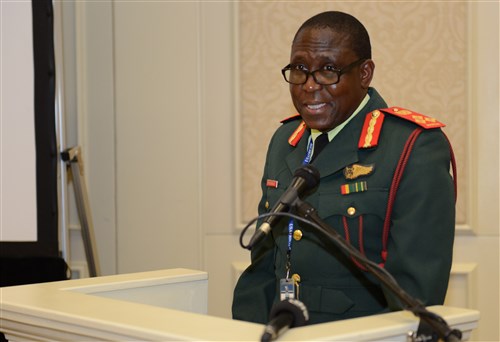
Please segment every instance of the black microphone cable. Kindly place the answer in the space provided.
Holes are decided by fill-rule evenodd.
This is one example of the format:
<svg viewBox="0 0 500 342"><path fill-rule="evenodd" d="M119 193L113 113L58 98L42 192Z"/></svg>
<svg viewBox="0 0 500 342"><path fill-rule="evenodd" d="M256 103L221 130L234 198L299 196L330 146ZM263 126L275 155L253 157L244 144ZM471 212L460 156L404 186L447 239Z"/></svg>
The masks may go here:
<svg viewBox="0 0 500 342"><path fill-rule="evenodd" d="M278 212L274 213L270 212L271 213L265 213L258 216L249 221L243 229L240 234L239 242L241 247L248 250L248 245L244 245L243 238L247 230L257 221L266 218L270 216L283 216L288 217L309 225L323 233L325 231L319 225L314 222L310 220L289 212ZM397 282L392 275L388 271L381 267L376 263L370 260L360 253L355 249L351 249L343 244L339 244L338 246L345 254L350 255L354 251L356 255L351 255L358 261L361 263L370 265L385 276L395 283ZM331 234L326 233L327 237Z"/></svg>
<svg viewBox="0 0 500 342"><path fill-rule="evenodd" d="M317 215L313 207L299 199L296 207L301 207L299 211L303 212L305 217L300 216L287 212L283 212L267 213L260 215L253 219L245 226L240 235L240 245L247 249L243 242L243 236L250 226L256 221L266 217L274 215L279 216L286 216L309 225L325 235L328 238L333 241L340 250L348 256L350 256L360 263L371 273L398 298L403 309L411 312L416 316L424 320L446 341L461 341L462 335L461 331L456 329L451 330L446 321L440 316L427 310L425 306L418 300L412 297L400 287L395 278L388 271L366 257L351 245L346 243L344 239L337 232L332 229L327 229L316 222L317 221L325 225Z"/></svg>

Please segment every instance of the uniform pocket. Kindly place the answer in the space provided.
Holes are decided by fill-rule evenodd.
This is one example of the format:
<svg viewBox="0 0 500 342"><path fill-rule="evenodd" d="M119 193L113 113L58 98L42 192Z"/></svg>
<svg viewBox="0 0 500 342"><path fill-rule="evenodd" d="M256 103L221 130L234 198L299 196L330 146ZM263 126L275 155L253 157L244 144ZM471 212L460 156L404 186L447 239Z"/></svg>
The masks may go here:
<svg viewBox="0 0 500 342"><path fill-rule="evenodd" d="M354 302L342 291L334 289L318 286L302 285L300 291L301 291L301 295L308 309L311 311L321 312L335 314L342 314L346 312L354 306Z"/></svg>
<svg viewBox="0 0 500 342"><path fill-rule="evenodd" d="M384 221L386 211L388 196L388 189L381 188L375 189L368 189L367 191L346 195L342 195L338 192L323 192L319 194L319 207L318 211L321 216L326 219L331 216L339 215L354 218L363 215L374 215Z"/></svg>
<svg viewBox="0 0 500 342"><path fill-rule="evenodd" d="M310 311L329 314L350 316L354 317L363 312L377 312L388 306L382 291L379 287L367 287L333 288L320 286L302 285L300 291L302 300Z"/></svg>

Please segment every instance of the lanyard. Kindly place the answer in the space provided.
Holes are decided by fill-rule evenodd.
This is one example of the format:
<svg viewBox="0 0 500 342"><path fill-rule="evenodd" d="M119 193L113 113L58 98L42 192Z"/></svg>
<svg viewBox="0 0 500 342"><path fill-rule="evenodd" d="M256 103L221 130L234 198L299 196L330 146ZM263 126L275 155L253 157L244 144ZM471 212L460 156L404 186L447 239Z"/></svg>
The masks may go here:
<svg viewBox="0 0 500 342"><path fill-rule="evenodd" d="M289 276L291 268L291 254L293 237L293 233L295 229L294 226L294 220L290 218L288 225L288 238L287 251L286 274L286 280L289 280ZM308 144L306 155L302 163L302 165L304 165L309 164L311 159L313 147L313 142L312 138L311 138Z"/></svg>

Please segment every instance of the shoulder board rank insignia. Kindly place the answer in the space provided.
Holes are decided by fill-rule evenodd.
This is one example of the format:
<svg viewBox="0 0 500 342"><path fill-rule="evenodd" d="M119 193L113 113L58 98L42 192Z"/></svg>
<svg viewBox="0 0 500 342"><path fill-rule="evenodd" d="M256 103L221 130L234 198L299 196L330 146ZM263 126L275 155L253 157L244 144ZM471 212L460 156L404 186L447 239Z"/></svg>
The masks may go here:
<svg viewBox="0 0 500 342"><path fill-rule="evenodd" d="M358 144L358 148L362 149L371 148L377 146L382 126L384 119L384 114L379 110L375 110L366 115L365 121L363 126L362 131Z"/></svg>
<svg viewBox="0 0 500 342"><path fill-rule="evenodd" d="M295 130L290 136L288 139L288 142L290 145L295 147L298 143L302 137L306 129L306 125L304 121L301 121L297 128Z"/></svg>
<svg viewBox="0 0 500 342"><path fill-rule="evenodd" d="M300 114L295 114L280 121L281 124L286 123L291 121L296 120L301 118Z"/></svg>
<svg viewBox="0 0 500 342"><path fill-rule="evenodd" d="M444 127L445 125L435 119L413 111L406 109L398 107L391 107L386 109L380 109L385 113L393 115L414 123L425 129L430 129Z"/></svg>

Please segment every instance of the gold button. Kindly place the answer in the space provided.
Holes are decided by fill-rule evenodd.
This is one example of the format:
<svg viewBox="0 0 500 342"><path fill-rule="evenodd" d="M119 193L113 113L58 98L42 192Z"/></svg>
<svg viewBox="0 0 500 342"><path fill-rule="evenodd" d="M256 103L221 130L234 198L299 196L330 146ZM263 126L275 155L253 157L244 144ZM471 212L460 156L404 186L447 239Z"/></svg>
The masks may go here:
<svg viewBox="0 0 500 342"><path fill-rule="evenodd" d="M357 210L353 207L349 207L347 210L347 214L350 216L351 216L355 215L356 211Z"/></svg>
<svg viewBox="0 0 500 342"><path fill-rule="evenodd" d="M269 207L270 206L268 201L266 201L265 204L265 209L268 209Z"/></svg>
<svg viewBox="0 0 500 342"><path fill-rule="evenodd" d="M291 278L292 278L295 283L299 283L301 280L301 279L300 275L295 273L296 274L293 274Z"/></svg>
<svg viewBox="0 0 500 342"><path fill-rule="evenodd" d="M372 112L372 116L373 118L377 118L380 114L380 111L378 110L376 110Z"/></svg>
<svg viewBox="0 0 500 342"><path fill-rule="evenodd" d="M301 240L301 239L303 235L302 231L297 229L293 233L293 238L297 241Z"/></svg>

